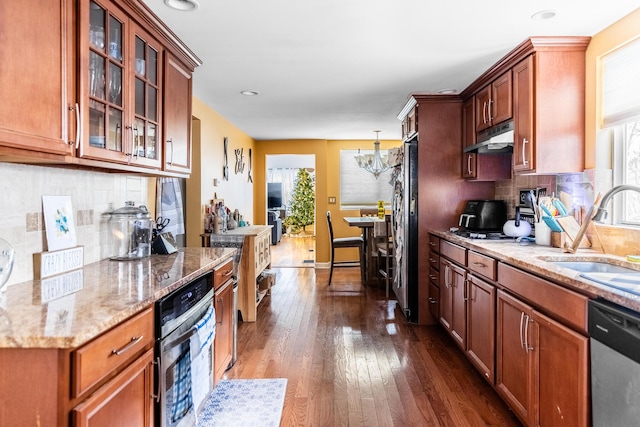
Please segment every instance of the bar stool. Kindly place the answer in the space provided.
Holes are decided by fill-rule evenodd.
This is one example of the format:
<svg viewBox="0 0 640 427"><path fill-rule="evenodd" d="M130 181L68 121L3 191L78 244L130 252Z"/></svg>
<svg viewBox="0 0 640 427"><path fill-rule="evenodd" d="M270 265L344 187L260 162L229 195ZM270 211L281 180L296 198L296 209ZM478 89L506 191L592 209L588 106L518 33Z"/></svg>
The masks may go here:
<svg viewBox="0 0 640 427"><path fill-rule="evenodd" d="M379 267L378 274L385 280L386 296L388 299L390 285L393 278L394 266L394 238L393 228L391 222L391 215L386 214L385 217L385 225L386 235L383 242L377 244L377 251Z"/></svg>
<svg viewBox="0 0 640 427"><path fill-rule="evenodd" d="M362 279L364 283L364 264L362 260L364 252L364 239L361 237L350 237L334 238L331 215L331 211L327 211L327 222L329 233L329 240L331 245L330 272L328 286L330 286L334 267L345 266L348 264L353 267L353 262L334 262L335 254L335 249L344 248L359 248L359 255L360 259L358 263L360 267Z"/></svg>

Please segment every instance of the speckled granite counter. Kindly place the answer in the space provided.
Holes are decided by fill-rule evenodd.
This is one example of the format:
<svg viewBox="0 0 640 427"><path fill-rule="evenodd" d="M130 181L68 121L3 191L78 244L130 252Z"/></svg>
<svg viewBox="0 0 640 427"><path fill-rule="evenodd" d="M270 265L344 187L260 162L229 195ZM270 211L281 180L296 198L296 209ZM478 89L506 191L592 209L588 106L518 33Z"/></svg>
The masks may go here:
<svg viewBox="0 0 640 427"><path fill-rule="evenodd" d="M600 297L640 312L640 296L608 286L580 277L580 272L560 267L549 261L605 261L635 269L640 270L640 265L627 262L623 257L604 254L598 251L590 249L579 249L576 254L565 253L563 249L537 245L533 243L523 244L512 242L495 241L471 239L460 237L448 231L438 231L430 230L430 233L472 250L479 252L511 265L525 270L593 298Z"/></svg>
<svg viewBox="0 0 640 427"><path fill-rule="evenodd" d="M86 265L81 269L52 278L31 281L9 286L4 294L0 295L0 348L28 347L33 348L70 348L79 346L152 304L158 299L217 266L234 254L236 250L227 248L184 248L171 255L156 255L137 261L116 261L106 260Z"/></svg>

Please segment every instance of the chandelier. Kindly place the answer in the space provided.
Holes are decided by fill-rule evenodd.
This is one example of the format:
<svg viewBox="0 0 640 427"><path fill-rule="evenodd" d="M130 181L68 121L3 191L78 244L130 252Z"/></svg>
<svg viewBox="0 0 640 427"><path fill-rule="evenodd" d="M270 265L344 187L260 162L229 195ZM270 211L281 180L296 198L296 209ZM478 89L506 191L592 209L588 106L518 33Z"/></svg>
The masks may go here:
<svg viewBox="0 0 640 427"><path fill-rule="evenodd" d="M369 172L374 175L376 179L384 172L390 169L391 167L388 163L388 156L386 155L382 156L380 152L380 144L378 136L380 131L376 129L376 140L374 143L374 154L360 154L360 150L357 150L359 154L354 157L359 167Z"/></svg>

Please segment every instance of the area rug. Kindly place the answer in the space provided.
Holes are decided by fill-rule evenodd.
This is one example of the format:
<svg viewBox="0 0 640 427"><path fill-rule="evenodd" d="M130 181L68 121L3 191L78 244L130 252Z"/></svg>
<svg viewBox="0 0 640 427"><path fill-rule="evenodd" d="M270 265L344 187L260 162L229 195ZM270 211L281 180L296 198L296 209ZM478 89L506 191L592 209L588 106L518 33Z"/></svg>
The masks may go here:
<svg viewBox="0 0 640 427"><path fill-rule="evenodd" d="M220 427L224 426L243 427L279 427L281 419L287 383L287 379L283 378L275 379L245 379L221 380L215 388L211 396L205 404L204 408L198 418L196 427Z"/></svg>

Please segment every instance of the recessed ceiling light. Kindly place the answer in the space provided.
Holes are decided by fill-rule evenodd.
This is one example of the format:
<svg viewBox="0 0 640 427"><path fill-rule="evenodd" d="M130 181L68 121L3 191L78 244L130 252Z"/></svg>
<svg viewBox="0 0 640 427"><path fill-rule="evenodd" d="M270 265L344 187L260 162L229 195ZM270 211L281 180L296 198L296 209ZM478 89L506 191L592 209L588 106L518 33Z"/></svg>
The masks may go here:
<svg viewBox="0 0 640 427"><path fill-rule="evenodd" d="M182 11L192 11L198 8L200 6L196 0L164 0L165 5L171 8Z"/></svg>
<svg viewBox="0 0 640 427"><path fill-rule="evenodd" d="M439 94L456 94L457 92L457 90L453 89L443 89L438 91Z"/></svg>
<svg viewBox="0 0 640 427"><path fill-rule="evenodd" d="M551 19L555 17L556 16L556 12L552 10L545 10L534 13L531 17L531 19L535 21L542 21Z"/></svg>
<svg viewBox="0 0 640 427"><path fill-rule="evenodd" d="M255 96L259 94L259 92L250 90L244 90L240 92L242 95L249 96Z"/></svg>

